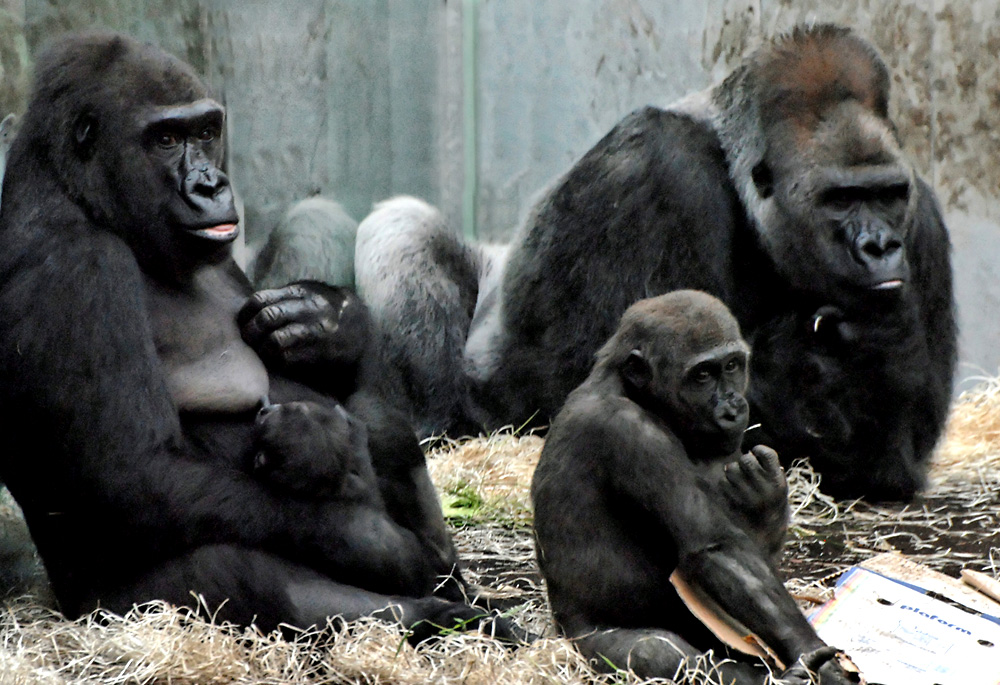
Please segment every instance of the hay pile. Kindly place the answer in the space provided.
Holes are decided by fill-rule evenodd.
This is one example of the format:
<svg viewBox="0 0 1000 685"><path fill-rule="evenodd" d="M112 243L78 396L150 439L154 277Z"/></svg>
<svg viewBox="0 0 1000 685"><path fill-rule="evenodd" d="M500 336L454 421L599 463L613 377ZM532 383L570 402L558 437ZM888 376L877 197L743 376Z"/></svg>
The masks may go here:
<svg viewBox="0 0 1000 685"><path fill-rule="evenodd" d="M488 438L436 445L428 461L470 581L486 587L491 595L520 602L510 616L545 638L530 646L511 651L478 634L450 636L415 649L408 644L400 628L371 621L355 622L345 631L312 631L293 639L213 624L186 611L155 604L121 618L67 622L27 598L8 603L0 615L0 685L39 683L172 683L343 683L416 684L650 683L625 674L603 677L592 672L567 641L553 636L542 583L533 559L529 483L543 443L540 437L500 433ZM843 568L887 549L900 549L922 562L953 574L962 566L1000 574L1000 379L993 379L956 401L944 440L934 458L928 493L908 506L875 506L860 502L836 502L822 493L820 478L804 463L788 470L793 522L784 568L790 589L808 602L822 600ZM699 672L696 663L690 672L676 681L683 684Z"/></svg>
<svg viewBox="0 0 1000 685"><path fill-rule="evenodd" d="M962 394L952 407L944 437L934 456L930 473L931 490L937 490L955 482L960 488L969 483L982 485L984 490L995 489L1000 481L1000 376L985 380L973 390Z"/></svg>

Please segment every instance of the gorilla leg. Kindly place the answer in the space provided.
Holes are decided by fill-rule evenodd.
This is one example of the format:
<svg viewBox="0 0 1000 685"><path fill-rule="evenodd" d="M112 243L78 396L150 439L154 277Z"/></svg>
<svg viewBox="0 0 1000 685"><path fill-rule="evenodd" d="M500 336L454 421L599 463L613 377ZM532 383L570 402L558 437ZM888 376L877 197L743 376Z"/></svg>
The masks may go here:
<svg viewBox="0 0 1000 685"><path fill-rule="evenodd" d="M256 289L277 288L299 280L317 280L331 285L354 287L354 257L357 222L347 214L337 202L321 197L313 197L293 205L270 234L253 261L251 272Z"/></svg>
<svg viewBox="0 0 1000 685"><path fill-rule="evenodd" d="M412 197L398 197L376 205L375 210L359 225L355 257L357 289L370 309L379 335L382 357L398 375L399 387L389 394L402 400L400 407L412 416L419 436L466 431L467 382L462 369L463 350L479 292L479 278L483 268L483 254L448 231L439 212L428 204Z"/></svg>
<svg viewBox="0 0 1000 685"><path fill-rule="evenodd" d="M450 628L469 622L475 628L488 618L483 611L466 605L430 597L417 598L379 594L336 582L310 569L260 551L228 545L205 546L161 565L154 571L112 591L99 592L84 605L84 609L99 607L123 615L136 604L158 599L177 605L206 610L220 620L242 625L253 624L267 633L284 624L304 628L324 625L328 618L336 617L348 621L367 616L388 620L397 620L413 632L417 641L439 632L437 628ZM495 621L494 631L500 638L517 639L507 621ZM203 599L204 605L200 606L195 594Z"/></svg>
<svg viewBox="0 0 1000 685"><path fill-rule="evenodd" d="M369 448L377 478L379 491L389 516L399 525L412 531L427 551L427 556L438 578L435 594L456 601L464 596L465 587L457 567L457 554L444 522L440 502L428 472L424 455L403 417L369 392L363 390L349 397L346 405L351 414L363 421L367 428Z"/></svg>

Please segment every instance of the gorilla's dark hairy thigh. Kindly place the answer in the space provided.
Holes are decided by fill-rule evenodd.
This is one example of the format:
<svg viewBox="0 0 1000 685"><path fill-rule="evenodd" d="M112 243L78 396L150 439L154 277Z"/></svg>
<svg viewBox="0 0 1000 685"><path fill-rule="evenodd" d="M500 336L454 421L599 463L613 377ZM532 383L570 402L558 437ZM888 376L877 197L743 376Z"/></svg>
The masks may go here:
<svg viewBox="0 0 1000 685"><path fill-rule="evenodd" d="M775 452L760 444L744 455L739 451L749 414L746 398L749 350L733 317L718 299L698 291L678 291L634 303L623 316L618 330L598 352L596 364L583 384L571 393L552 424L532 483L538 563L543 574L556 624L598 668L631 668L643 677L673 678L686 660L710 649L722 682L768 683L768 670L735 654L724 664L726 648L685 608L672 580L763 639L785 669L780 682L809 684L808 670L818 670L823 684L851 682L832 650L820 640L784 588L776 572L788 521L787 486Z"/></svg>
<svg viewBox="0 0 1000 685"><path fill-rule="evenodd" d="M8 160L0 219L0 413L8 443L0 460L0 474L21 506L64 613L75 616L99 606L119 612L152 598L190 605L196 591L222 618L270 629L281 623L308 626L332 616L397 615L408 625L451 626L454 620L478 622L483 611L432 595L456 561L419 446L404 417L386 407L367 380L372 374L368 312L351 291L308 282L255 293L229 253L239 229L229 182L222 168L224 111L187 65L151 46L117 35L91 34L62 38L38 59L35 91ZM343 473L328 473L330 483L352 484L302 497L253 474L253 462L259 452L317 461L331 444L348 458ZM292 427L297 409L307 405L332 433L292 445L255 425L260 406L273 403L279 408L273 419ZM349 413L347 440L336 418ZM462 588L445 583L452 597Z"/></svg>
<svg viewBox="0 0 1000 685"><path fill-rule="evenodd" d="M752 348L750 404L753 423L763 424L753 439L774 446L786 461L809 456L831 495L911 498L923 484L927 461L946 419L957 353L949 238L933 193L905 159L888 115L889 71L872 46L847 28L819 25L795 30L758 50L718 85L663 109L645 107L627 116L546 191L504 253L461 244L432 211L405 199L386 202L358 227L357 285L382 332L386 358L405 378L425 379L415 390L404 382L399 394L423 426L454 431L471 422L488 428L551 420L571 390L586 377L597 349L613 332L619 316L635 300L684 287L708 291L730 306ZM451 250L431 248L450 241Z"/></svg>

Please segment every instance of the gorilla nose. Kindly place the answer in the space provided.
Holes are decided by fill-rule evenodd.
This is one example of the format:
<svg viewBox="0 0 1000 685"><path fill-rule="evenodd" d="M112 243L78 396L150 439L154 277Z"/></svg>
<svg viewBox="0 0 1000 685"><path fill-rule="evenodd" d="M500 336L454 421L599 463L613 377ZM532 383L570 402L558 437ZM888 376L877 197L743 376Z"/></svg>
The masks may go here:
<svg viewBox="0 0 1000 685"><path fill-rule="evenodd" d="M731 397L726 398L721 402L717 406L715 414L717 423L724 428L730 428L747 419L748 413L748 406L745 399L735 394Z"/></svg>
<svg viewBox="0 0 1000 685"><path fill-rule="evenodd" d="M867 266L878 265L882 268L891 267L901 259L902 253L902 243L891 230L883 228L872 230L865 230L861 231L854 243L854 255L859 262Z"/></svg>
<svg viewBox="0 0 1000 685"><path fill-rule="evenodd" d="M224 173L212 167L192 171L188 176L188 182L189 192L193 195L201 196L207 198L213 198L223 189L228 186L228 179Z"/></svg>

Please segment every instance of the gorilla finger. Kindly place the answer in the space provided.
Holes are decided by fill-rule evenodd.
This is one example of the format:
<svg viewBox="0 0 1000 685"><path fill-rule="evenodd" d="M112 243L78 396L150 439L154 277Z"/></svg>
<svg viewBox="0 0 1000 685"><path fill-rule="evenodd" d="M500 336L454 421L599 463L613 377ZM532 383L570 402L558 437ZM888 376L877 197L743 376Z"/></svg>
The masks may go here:
<svg viewBox="0 0 1000 685"><path fill-rule="evenodd" d="M269 333L267 340L267 348L272 352L286 358L292 350L305 344L314 337L313 327L300 323L291 323Z"/></svg>
<svg viewBox="0 0 1000 685"><path fill-rule="evenodd" d="M307 297L310 292L302 286L297 284L279 288L256 291L241 308L237 316L238 327L242 328L263 309L283 301L303 299Z"/></svg>
<svg viewBox="0 0 1000 685"><path fill-rule="evenodd" d="M768 473L774 473L781 472L780 460L777 452L773 449L765 445L756 445L751 449L751 453L755 455L757 459Z"/></svg>
<svg viewBox="0 0 1000 685"><path fill-rule="evenodd" d="M244 338L252 342L269 335L276 331L307 319L317 311L316 304L305 300L289 300L270 305L261 310L244 326L243 331Z"/></svg>
<svg viewBox="0 0 1000 685"><path fill-rule="evenodd" d="M767 475L768 480L783 486L786 484L786 480L784 470L781 465L777 452L771 448L764 445L758 445L752 448L751 452L760 464Z"/></svg>
<svg viewBox="0 0 1000 685"><path fill-rule="evenodd" d="M809 685L816 682L814 676L821 666L835 656L838 650L827 646L806 654L801 655L798 660L782 673L780 677L775 682L781 685Z"/></svg>
<svg viewBox="0 0 1000 685"><path fill-rule="evenodd" d="M754 501L758 498L759 492L758 487L748 479L746 475L740 467L736 463L728 465L723 471L727 481L724 485L727 490L727 494L741 502L750 502Z"/></svg>
<svg viewBox="0 0 1000 685"><path fill-rule="evenodd" d="M766 467L752 451L739 456L738 461L741 470L752 480L761 480L767 478Z"/></svg>

